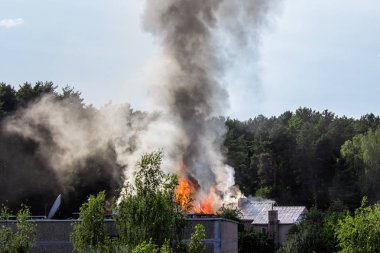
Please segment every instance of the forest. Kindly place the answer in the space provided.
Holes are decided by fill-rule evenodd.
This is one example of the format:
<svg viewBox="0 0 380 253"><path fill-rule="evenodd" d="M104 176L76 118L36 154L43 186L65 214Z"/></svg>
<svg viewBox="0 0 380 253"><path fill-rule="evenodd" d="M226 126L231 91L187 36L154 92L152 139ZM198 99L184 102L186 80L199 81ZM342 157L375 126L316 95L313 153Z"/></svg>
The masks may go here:
<svg viewBox="0 0 380 253"><path fill-rule="evenodd" d="M327 110L321 112L308 108L299 108L295 112L287 111L278 116L267 117L262 115L254 116L246 121L221 117L217 119L225 122L226 132L223 150L227 163L235 169L236 184L245 195L259 196L275 200L280 205L303 205L325 210L335 203L340 203L350 210L360 207L363 196L367 197L369 204L379 201L380 155L380 118L370 113L358 118L339 116ZM10 133L4 127L0 129L0 201L15 210L21 202L31 207L32 215L45 215L58 193L63 193L63 203L59 217L68 217L79 210L80 205L85 202L88 196L106 190L108 199L112 198L123 183L123 169L117 162L114 148L110 145L103 149L89 154L84 160L72 164L72 170L68 171L75 180L64 182L54 173L49 162L43 159L39 145L36 141L16 133ZM33 84L25 83L16 88L10 84L0 83L0 119L3 125L11 118L18 118L18 112L47 95L60 103L69 104L86 115L96 115L98 109L84 103L80 92L71 87L67 86L60 91L53 82L38 82ZM37 122L35 127L45 136L47 142L54 144L51 132ZM136 117L146 117L147 113L130 109L130 114Z"/></svg>

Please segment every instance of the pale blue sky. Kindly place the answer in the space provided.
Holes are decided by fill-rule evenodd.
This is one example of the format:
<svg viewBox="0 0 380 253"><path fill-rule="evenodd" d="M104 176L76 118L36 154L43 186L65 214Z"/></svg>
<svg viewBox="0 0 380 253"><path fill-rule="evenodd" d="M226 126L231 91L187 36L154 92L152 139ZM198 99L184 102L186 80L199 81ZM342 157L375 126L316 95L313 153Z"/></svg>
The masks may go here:
<svg viewBox="0 0 380 253"><path fill-rule="evenodd" d="M270 15L271 25L263 34L259 48L259 58L252 56L255 61L238 61L228 74L226 80L230 96L230 106L227 115L244 119L261 114L269 116L305 106L318 110L328 109L338 114L357 117L368 112L380 114L380 0L284 0L277 10L275 15ZM0 80L16 86L26 81L50 80L61 86L68 84L81 91L86 103L99 106L111 100L115 103L129 102L136 109L146 109L146 102L149 91L139 80L145 80L146 69L157 55L159 50L153 38L141 29L141 16L143 8L143 0L0 0Z"/></svg>

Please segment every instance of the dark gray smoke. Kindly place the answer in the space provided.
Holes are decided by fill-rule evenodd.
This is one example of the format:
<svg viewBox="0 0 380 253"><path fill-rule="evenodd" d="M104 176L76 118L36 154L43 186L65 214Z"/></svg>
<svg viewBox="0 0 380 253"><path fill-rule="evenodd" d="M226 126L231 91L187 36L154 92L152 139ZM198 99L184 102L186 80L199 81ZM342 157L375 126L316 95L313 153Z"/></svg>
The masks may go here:
<svg viewBox="0 0 380 253"><path fill-rule="evenodd" d="M180 171L182 175L196 181L202 191L207 195L210 187L215 187L221 196L234 184L233 169L225 165L221 149L225 131L223 121L212 120L213 117L223 114L228 107L228 93L223 85L223 76L227 67L232 63L231 56L238 56L241 51L254 49L257 45L260 30L267 22L267 14L276 0L166 0L162 1L152 0L147 0L144 18L144 28L158 38L163 50L163 58L169 63L166 67L166 80L162 80L163 86L157 90L158 103L164 106L181 133L181 138L175 140L172 152L174 157L182 160L186 166L185 171Z"/></svg>
<svg viewBox="0 0 380 253"><path fill-rule="evenodd" d="M118 188L122 187L124 179L128 177L127 170L133 168L135 161L140 154L134 156L134 152L143 148L139 140L139 136L151 137L143 132L148 130L149 123L154 121L156 115L133 111L128 105L116 106L109 104L99 109L83 106L80 102L69 99L61 99L49 94L42 97L15 112L1 121L0 136L0 182L2 186L0 190L0 204L8 200L11 206L18 205L22 202L32 205L32 210L38 214L44 214L44 208L51 205L55 197L62 192L65 205L65 214L69 215L78 208L89 195L105 189L109 195L113 195Z"/></svg>
<svg viewBox="0 0 380 253"><path fill-rule="evenodd" d="M103 179L104 189L115 189L123 179L132 180L135 163L143 153L161 149L165 153L164 170L177 173L192 180L199 189L195 198L199 200L211 195L215 200L215 209L219 206L234 184L234 170L225 164L222 149L225 131L224 120L215 117L223 114L228 106L228 95L223 82L223 77L228 66L244 52L250 52L256 48L261 28L266 25L268 13L275 0L147 0L144 18L145 29L155 35L163 49L160 76L157 82L161 84L155 91L154 96L159 106L166 110L160 114L147 114L135 113L128 107L108 105L96 110L65 100L61 100L49 95L41 98L4 120L1 134L11 135L10 140L20 139L20 143L31 143L32 147L28 148L28 156L23 156L22 161L12 156L14 147L8 148L6 141L0 147L0 153L7 157L6 163L14 164L8 168L21 168L23 179L18 179L20 175L12 175L16 185L27 185L22 183L29 180L30 187L24 187L26 193L35 187L34 182L44 182L43 178L49 176L48 184L60 186L54 195L67 188L79 189L83 183L78 178L86 179L91 187L99 184L97 179ZM4 196L14 195L14 201L25 195L11 187L3 187ZM28 176L32 169L36 172L36 179ZM4 174L2 167L7 167L0 164L0 173ZM29 157L34 159L31 164Z"/></svg>

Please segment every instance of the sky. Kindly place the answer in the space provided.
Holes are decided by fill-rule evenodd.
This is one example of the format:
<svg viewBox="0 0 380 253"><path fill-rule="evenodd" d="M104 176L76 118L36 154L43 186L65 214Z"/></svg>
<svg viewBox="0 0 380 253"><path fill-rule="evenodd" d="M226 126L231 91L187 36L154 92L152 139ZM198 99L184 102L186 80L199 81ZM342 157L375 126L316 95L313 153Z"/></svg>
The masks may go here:
<svg viewBox="0 0 380 253"><path fill-rule="evenodd" d="M380 114L380 0L282 0L268 17L269 25L262 31L256 54L237 59L227 71L224 83L229 94L229 104L224 115L243 120L262 114L266 116L278 115L288 110L293 111L300 107L309 107L316 110L329 110L340 116L358 117L367 113ZM134 109L149 110L155 109L149 101L150 94L149 81L156 81L153 69L160 51L157 41L142 29L142 14L145 1L129 0L0 0L0 81L17 87L24 82L52 81L61 88L68 85L81 92L86 104L92 104L98 108L107 103L130 103Z"/></svg>

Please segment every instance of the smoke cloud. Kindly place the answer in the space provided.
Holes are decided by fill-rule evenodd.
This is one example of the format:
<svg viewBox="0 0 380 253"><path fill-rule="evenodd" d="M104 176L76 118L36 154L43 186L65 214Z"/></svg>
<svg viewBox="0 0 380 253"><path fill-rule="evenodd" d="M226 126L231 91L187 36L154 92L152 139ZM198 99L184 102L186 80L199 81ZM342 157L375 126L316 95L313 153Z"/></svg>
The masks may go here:
<svg viewBox="0 0 380 253"><path fill-rule="evenodd" d="M165 148L168 144L160 138L160 134L154 129L159 129L163 132L167 129L174 133L170 126L163 122L164 117L156 113L150 113L134 112L129 105L116 105L108 104L98 109L90 108L83 108L81 104L73 103L69 100L59 100L49 94L37 102L30 105L26 108L19 110L15 115L8 118L4 125L6 131L32 140L39 144L38 154L46 160L50 166L58 175L61 182L65 183L71 180L70 176L73 169L80 161L98 151L110 147L116 152L118 164L125 169L125 178L132 178L133 171L128 170L129 164L132 169L139 158L143 153L150 152L158 147ZM160 145L157 144L160 139Z"/></svg>
<svg viewBox="0 0 380 253"><path fill-rule="evenodd" d="M96 157L111 150L114 154L118 166L107 167L109 176L115 179L130 181L133 177L134 167L141 154L161 149L165 156L163 167L165 172L174 172L195 182L199 189L195 198L198 199L210 194L210 188L216 202L214 208L218 208L228 197L234 184L234 169L225 164L223 153L223 142L226 131L223 118L218 118L228 107L228 96L223 79L227 67L233 63L233 55L239 55L239 51L254 49L257 45L260 31L267 23L268 14L277 0L239 0L235 1L219 0L147 0L143 20L144 29L156 37L162 48L162 62L164 73L160 74L159 86L154 89L154 101L163 111L159 113L147 113L135 112L127 105L121 106L109 104L97 109L83 106L68 99L58 100L51 96L46 96L8 118L4 125L7 132L32 140L38 144L37 155L49 163L61 185L66 185L73 180L73 171L80 170L91 178L92 171L84 170L87 157ZM124 171L121 177L120 168Z"/></svg>
<svg viewBox="0 0 380 253"><path fill-rule="evenodd" d="M158 38L163 52L163 62L170 62L167 66L166 80L162 80L162 87L156 90L156 100L159 105L164 108L182 137L174 140L172 153L185 164L185 169L178 171L183 176L195 180L200 189L199 195L207 195L211 187L215 187L219 199L226 195L234 184L234 170L225 163L222 150L223 137L226 132L223 120L212 119L216 116L223 115L228 106L228 95L223 82L223 77L228 66L233 63L230 56L239 55L239 51L255 49L259 40L260 31L267 23L268 13L276 1L260 0L241 0L237 1L209 0L169 0L163 1L147 0L144 18L144 28Z"/></svg>

